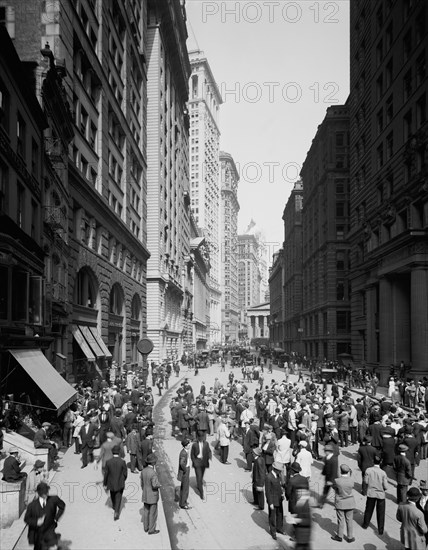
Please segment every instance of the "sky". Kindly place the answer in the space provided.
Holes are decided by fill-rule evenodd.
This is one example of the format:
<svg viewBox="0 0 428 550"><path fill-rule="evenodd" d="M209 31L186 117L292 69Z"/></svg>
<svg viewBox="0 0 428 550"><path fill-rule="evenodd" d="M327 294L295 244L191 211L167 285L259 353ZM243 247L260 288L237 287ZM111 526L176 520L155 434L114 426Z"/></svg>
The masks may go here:
<svg viewBox="0 0 428 550"><path fill-rule="evenodd" d="M283 211L319 125L325 116L328 107L345 103L349 93L349 0L323 1L303 0L291 2L284 0L237 1L231 0L187 0L188 50L199 49L204 52L223 98L220 110L220 149L232 154L240 174L238 197L240 208L238 230L242 234L252 218L265 237L270 255L281 246L283 239Z"/></svg>

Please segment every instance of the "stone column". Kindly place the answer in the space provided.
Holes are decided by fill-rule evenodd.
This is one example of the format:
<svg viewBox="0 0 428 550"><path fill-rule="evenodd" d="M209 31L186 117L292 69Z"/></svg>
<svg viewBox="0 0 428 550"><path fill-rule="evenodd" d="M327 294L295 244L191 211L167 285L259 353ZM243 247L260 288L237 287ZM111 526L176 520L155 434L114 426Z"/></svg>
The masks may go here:
<svg viewBox="0 0 428 550"><path fill-rule="evenodd" d="M366 332L367 354L366 360L370 363L373 362L377 362L377 349L376 326L376 316L377 312L376 309L377 305L376 300L376 293L377 289L374 285L367 288L365 297L366 301Z"/></svg>
<svg viewBox="0 0 428 550"><path fill-rule="evenodd" d="M411 298L411 336L411 349L412 373L423 375L427 375L428 341L428 270L421 267L413 269L411 273L411 288L410 292Z"/></svg>
<svg viewBox="0 0 428 550"><path fill-rule="evenodd" d="M411 360L410 350L411 346L410 321L410 292L409 277L405 276L396 279L393 283L394 318L394 341L395 341L393 362L397 364L403 359L407 365ZM425 309L427 305L425 301Z"/></svg>
<svg viewBox="0 0 428 550"><path fill-rule="evenodd" d="M380 350L380 363L383 364L389 365L394 362L393 321L393 306L392 299L393 295L391 282L388 278L384 277L380 279L379 286L379 328Z"/></svg>

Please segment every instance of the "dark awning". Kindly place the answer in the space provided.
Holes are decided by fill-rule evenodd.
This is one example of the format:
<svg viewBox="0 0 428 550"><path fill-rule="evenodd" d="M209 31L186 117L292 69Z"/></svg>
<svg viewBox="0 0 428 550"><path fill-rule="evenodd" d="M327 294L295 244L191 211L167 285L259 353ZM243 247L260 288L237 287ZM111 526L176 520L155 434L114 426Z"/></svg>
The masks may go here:
<svg viewBox="0 0 428 550"><path fill-rule="evenodd" d="M18 350L8 350L12 355L24 369L54 406L57 411L58 415L73 402L76 400L77 394L76 390L60 375L39 349L20 349Z"/></svg>
<svg viewBox="0 0 428 550"><path fill-rule="evenodd" d="M73 336L84 354L89 361L95 361L95 356L92 350L86 340L80 329L77 325L72 325L72 332Z"/></svg>

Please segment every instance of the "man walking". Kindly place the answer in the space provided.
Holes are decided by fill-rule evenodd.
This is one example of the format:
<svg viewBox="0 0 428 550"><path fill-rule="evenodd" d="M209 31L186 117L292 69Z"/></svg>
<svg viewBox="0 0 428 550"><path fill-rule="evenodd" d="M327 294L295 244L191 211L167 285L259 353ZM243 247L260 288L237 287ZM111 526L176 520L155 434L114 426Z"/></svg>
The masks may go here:
<svg viewBox="0 0 428 550"><path fill-rule="evenodd" d="M380 468L381 459L377 454L374 458L374 466L367 469L364 477L367 490L367 498L362 528L367 530L375 507L376 507L376 512L378 532L379 535L383 535L384 531L385 515L385 507L386 502L385 497L385 493L388 487L387 473Z"/></svg>
<svg viewBox="0 0 428 550"><path fill-rule="evenodd" d="M269 510L269 527L271 536L275 541L277 538L277 533L284 534L283 527L283 496L280 478L280 474L283 470L283 465L275 461L272 466L272 470L267 474L265 483L266 493L266 498Z"/></svg>
<svg viewBox="0 0 428 550"><path fill-rule="evenodd" d="M188 439L184 439L181 444L183 448L180 452L179 459L178 479L181 483L179 504L180 508L187 509L191 508L188 503L189 490L190 482L190 471L191 459L190 457L191 443Z"/></svg>
<svg viewBox="0 0 428 550"><path fill-rule="evenodd" d="M81 448L82 456L82 464L81 468L85 468L88 464L88 461L93 463L94 459L94 455L93 455L96 433L97 429L95 425L90 421L90 417L86 416L84 420L84 424L80 431Z"/></svg>
<svg viewBox="0 0 428 550"><path fill-rule="evenodd" d="M203 489L203 479L206 468L209 468L209 462L212 458L212 452L208 442L204 441L204 435L201 431L198 434L198 440L193 443L191 449L191 458L193 466L195 470L196 479L197 483L197 488L201 499L203 500L204 496Z"/></svg>
<svg viewBox="0 0 428 550"><path fill-rule="evenodd" d="M366 497L367 491L365 480L365 473L368 468L373 467L374 463L374 457L379 454L377 450L372 446L372 439L371 435L366 435L358 450L357 459L358 465L362 473L362 495Z"/></svg>
<svg viewBox="0 0 428 550"><path fill-rule="evenodd" d="M126 462L119 456L121 450L119 446L115 446L112 450L113 457L106 462L104 470L104 477L103 484L105 489L110 491L110 495L114 512L114 519L115 521L119 519L122 497L125 486L125 481L127 477L127 469Z"/></svg>
<svg viewBox="0 0 428 550"><path fill-rule="evenodd" d="M220 447L220 462L224 464L230 464L227 459L228 459L229 447L231 434L225 422L227 418L227 415L222 415L220 418L220 422L218 426L217 431L218 439Z"/></svg>
<svg viewBox="0 0 428 550"><path fill-rule="evenodd" d="M155 469L157 459L156 454L152 453L147 456L146 461L147 466L143 469L141 474L142 500L144 504L143 517L144 529L149 535L158 534L160 531L156 529L156 525L158 513L159 489L161 488Z"/></svg>
<svg viewBox="0 0 428 550"><path fill-rule="evenodd" d="M34 550L43 550L46 548L57 548L58 536L55 532L57 522L64 512L65 508L65 503L57 495L49 496L49 487L47 483L42 482L37 485L36 491L38 496L28 505L24 518L24 522L28 525L28 543L34 545Z"/></svg>
<svg viewBox="0 0 428 550"><path fill-rule="evenodd" d="M338 456L334 452L334 446L326 444L324 449L326 454L323 468L322 473L325 477L325 483L323 491L319 503L319 507L323 508L327 498L329 491L333 488L334 482L338 475Z"/></svg>

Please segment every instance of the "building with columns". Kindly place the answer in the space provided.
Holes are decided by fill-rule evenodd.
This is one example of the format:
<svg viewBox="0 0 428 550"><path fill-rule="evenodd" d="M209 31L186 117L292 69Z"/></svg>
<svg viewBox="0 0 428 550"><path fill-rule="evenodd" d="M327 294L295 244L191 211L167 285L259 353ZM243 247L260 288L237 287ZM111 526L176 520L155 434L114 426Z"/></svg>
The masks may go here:
<svg viewBox="0 0 428 550"><path fill-rule="evenodd" d="M190 119L189 152L190 170L190 189L191 209L196 221L205 239L205 246L209 249L210 265L210 271L208 280L210 290L209 313L210 322L209 339L210 345L221 341L221 290L220 286L221 270L220 266L221 261L220 211L221 205L219 148L220 131L219 122L219 112L222 99L207 59L202 51L194 50L189 52L191 71L188 107Z"/></svg>
<svg viewBox="0 0 428 550"><path fill-rule="evenodd" d="M350 263L352 326L352 350L354 359L376 369L383 382L388 377L390 365L399 365L401 361L411 368L408 375L417 378L427 375L428 339L428 132L427 107L428 10L425 2L384 2L380 0L351 2L350 22L351 66L350 97L351 145L352 151L350 169L351 186L350 239L351 250Z"/></svg>
<svg viewBox="0 0 428 550"><path fill-rule="evenodd" d="M228 153L220 151L220 160L221 200L221 213L220 231L221 253L221 288L222 296L221 300L222 308L221 338L222 343L226 344L238 341L239 325L238 273L238 215L240 207L237 196L239 176L233 157Z"/></svg>
<svg viewBox="0 0 428 550"><path fill-rule="evenodd" d="M248 338L251 344L251 339L259 338L270 339L270 306L269 302L266 302L247 308Z"/></svg>
<svg viewBox="0 0 428 550"><path fill-rule="evenodd" d="M259 267L258 239L253 233L249 232L238 235L238 289L240 316L240 338L249 337L249 330L247 314L247 308L260 304L260 287L261 277ZM245 337L245 330L247 334Z"/></svg>
<svg viewBox="0 0 428 550"><path fill-rule="evenodd" d="M188 147L189 121L187 106L190 69L186 45L187 33L184 5L180 2L160 2L148 0L147 53L148 101L147 114L147 242L151 255L147 265L147 335L155 345L149 359L157 362L167 358L179 358L188 346L192 329L189 322L193 307L192 275L190 213L189 170Z"/></svg>

